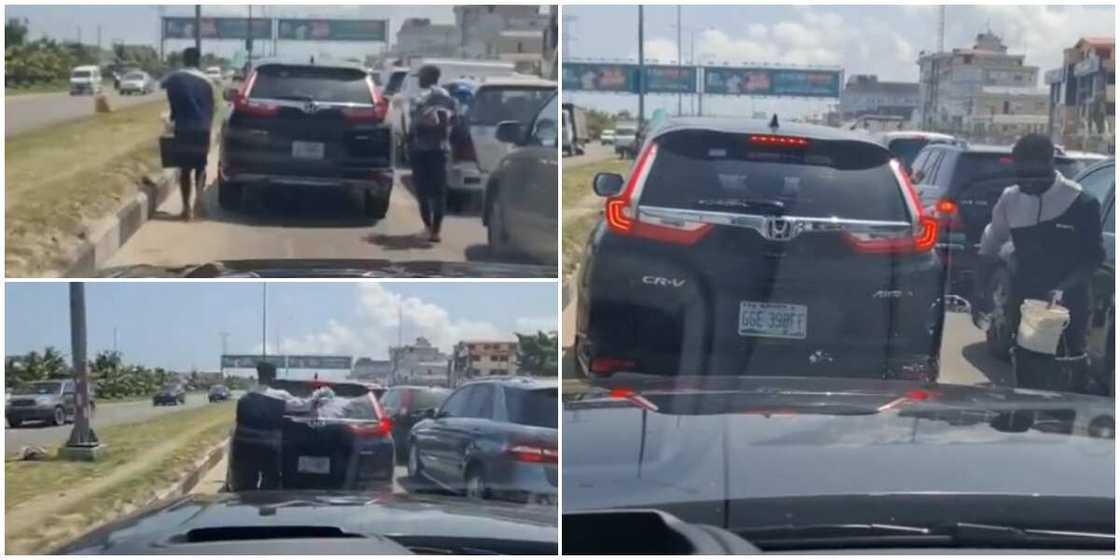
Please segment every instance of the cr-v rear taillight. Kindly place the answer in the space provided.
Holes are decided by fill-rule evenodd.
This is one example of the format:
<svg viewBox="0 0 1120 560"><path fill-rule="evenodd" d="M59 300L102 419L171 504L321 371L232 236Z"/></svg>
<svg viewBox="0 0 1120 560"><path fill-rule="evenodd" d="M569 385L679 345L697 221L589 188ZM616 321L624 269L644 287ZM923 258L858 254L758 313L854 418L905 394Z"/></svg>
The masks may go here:
<svg viewBox="0 0 1120 560"><path fill-rule="evenodd" d="M250 96L252 89L258 76L258 71L254 71L242 89L236 96L233 101L233 106L234 112L261 117L276 116L279 112L279 106L272 104L251 99Z"/></svg>
<svg viewBox="0 0 1120 560"><path fill-rule="evenodd" d="M665 220L651 217L643 218L638 211L637 200L656 158L658 146L655 142L650 142L639 156L622 193L608 199L606 203L605 211L608 228L615 233L681 245L690 245L696 243L706 235L712 226L708 224L684 220Z"/></svg>
<svg viewBox="0 0 1120 560"><path fill-rule="evenodd" d="M345 118L351 122L380 122L384 120L388 110L388 104L386 100L376 92L376 87L371 78L367 77L365 81L369 90L372 107L344 108L342 112Z"/></svg>
<svg viewBox="0 0 1120 560"><path fill-rule="evenodd" d="M863 253L921 253L929 251L936 245L938 234L938 221L935 217L926 215L923 211L915 188L897 160L890 160L890 166L896 178L905 191L906 202L916 220L911 231L889 232L844 232L845 239L852 248Z"/></svg>

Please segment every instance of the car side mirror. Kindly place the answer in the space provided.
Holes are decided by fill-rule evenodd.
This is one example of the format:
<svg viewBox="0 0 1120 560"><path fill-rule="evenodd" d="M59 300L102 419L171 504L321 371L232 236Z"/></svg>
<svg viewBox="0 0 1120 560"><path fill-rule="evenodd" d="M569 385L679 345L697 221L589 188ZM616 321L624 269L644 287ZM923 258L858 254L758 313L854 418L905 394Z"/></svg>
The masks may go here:
<svg viewBox="0 0 1120 560"><path fill-rule="evenodd" d="M624 183L622 176L615 173L604 173L600 172L595 175L593 181L593 189L596 195L603 197L610 197L615 196L622 192Z"/></svg>
<svg viewBox="0 0 1120 560"><path fill-rule="evenodd" d="M238 94L238 90L234 88L228 88L223 91L223 100L232 102L237 98Z"/></svg>
<svg viewBox="0 0 1120 560"><path fill-rule="evenodd" d="M500 142L512 144L520 144L524 136L524 132L521 124L516 121L503 121L498 124L496 131L496 137Z"/></svg>

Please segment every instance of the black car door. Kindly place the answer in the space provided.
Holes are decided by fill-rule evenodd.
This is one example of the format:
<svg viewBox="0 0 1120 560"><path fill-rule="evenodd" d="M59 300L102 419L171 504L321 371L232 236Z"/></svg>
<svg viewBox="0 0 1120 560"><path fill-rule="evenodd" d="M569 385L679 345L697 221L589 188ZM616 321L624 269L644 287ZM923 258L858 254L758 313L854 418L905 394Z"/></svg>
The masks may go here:
<svg viewBox="0 0 1120 560"><path fill-rule="evenodd" d="M455 440L452 451L453 456L455 484L462 484L465 479L465 471L469 456L485 444L485 440L493 435L494 395L494 385L487 383L473 385L473 390L468 398L468 409L465 417L457 425L457 430L454 435Z"/></svg>
<svg viewBox="0 0 1120 560"><path fill-rule="evenodd" d="M473 390L473 385L460 388L450 396L440 409L433 421L419 429L413 431L414 443L421 462L428 475L443 483L450 479L454 471L452 450L455 439L454 435L458 430L457 426L462 420L468 409L468 400Z"/></svg>
<svg viewBox="0 0 1120 560"><path fill-rule="evenodd" d="M1114 228L1115 180L1113 163L1092 168L1077 178L1084 191L1098 199L1102 208L1102 227L1106 256L1104 261L1095 274L1093 280L1093 304L1088 343L1088 349L1095 364L1100 364L1104 367L1098 371L1111 381L1114 368L1109 350L1113 348L1115 255Z"/></svg>

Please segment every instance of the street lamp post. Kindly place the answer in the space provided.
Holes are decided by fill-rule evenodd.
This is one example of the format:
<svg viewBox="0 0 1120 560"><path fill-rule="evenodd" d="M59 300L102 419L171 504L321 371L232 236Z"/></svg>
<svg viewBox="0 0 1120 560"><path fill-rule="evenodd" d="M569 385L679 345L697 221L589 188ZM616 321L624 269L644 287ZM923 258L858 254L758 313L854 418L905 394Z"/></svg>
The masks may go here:
<svg viewBox="0 0 1120 560"><path fill-rule="evenodd" d="M645 77L644 54L644 15L643 6L638 4L638 59L638 87L639 93L638 126L640 131L644 123L644 111Z"/></svg>
<svg viewBox="0 0 1120 560"><path fill-rule="evenodd" d="M76 401L75 422L68 441L61 452L65 459L95 461L101 446L90 424L90 411L89 382L87 365L86 330L86 320L84 294L84 284L80 282L69 283L72 364L76 387Z"/></svg>

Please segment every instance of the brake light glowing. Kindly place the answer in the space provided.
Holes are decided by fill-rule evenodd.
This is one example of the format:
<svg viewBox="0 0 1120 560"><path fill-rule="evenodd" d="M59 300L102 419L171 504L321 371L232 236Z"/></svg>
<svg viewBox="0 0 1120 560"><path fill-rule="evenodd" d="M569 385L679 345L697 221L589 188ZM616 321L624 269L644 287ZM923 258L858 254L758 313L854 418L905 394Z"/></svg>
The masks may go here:
<svg viewBox="0 0 1120 560"><path fill-rule="evenodd" d="M657 411L659 407L640 394L628 388L614 388L608 393L608 397L612 399L622 400L626 400L639 407L651 411Z"/></svg>
<svg viewBox="0 0 1120 560"><path fill-rule="evenodd" d="M371 121L379 122L385 119L388 109L388 105L385 99L378 94L375 86L371 78L366 78L365 82L369 91L372 107L366 107L354 108L348 107L341 110L346 120L354 122Z"/></svg>
<svg viewBox="0 0 1120 560"><path fill-rule="evenodd" d="M856 250L863 253L884 253L888 254L903 253L922 253L932 250L937 241L939 224L937 217L925 215L915 188L897 160L890 160L890 166L896 178L904 188L908 205L916 219L912 232L884 233L845 232L845 240Z"/></svg>
<svg viewBox="0 0 1120 560"><path fill-rule="evenodd" d="M938 220L941 228L948 230L955 229L961 225L959 210L959 205L953 200L944 198L939 200L931 207L926 209Z"/></svg>
<svg viewBox="0 0 1120 560"><path fill-rule="evenodd" d="M353 424L348 425L351 432L360 437L384 437L392 433L392 420L387 417L384 417L375 423Z"/></svg>
<svg viewBox="0 0 1120 560"><path fill-rule="evenodd" d="M590 364L590 369L592 373L603 375L608 375L615 372L635 368L637 364L633 360L611 357L594 357Z"/></svg>
<svg viewBox="0 0 1120 560"><path fill-rule="evenodd" d="M935 209L938 214L956 214L959 208L956 202L948 199L942 199L937 202Z"/></svg>
<svg viewBox="0 0 1120 560"><path fill-rule="evenodd" d="M622 193L607 200L605 207L605 218L610 230L615 233L640 237L673 244L692 245L704 237L711 229L711 225L698 222L680 221L668 221L652 218L642 219L637 213L636 199L640 194L657 155L658 147L656 143L650 142L643 151L634 167Z"/></svg>
<svg viewBox="0 0 1120 560"><path fill-rule="evenodd" d="M522 444L509 447L508 452L515 461L531 463L550 464L556 464L558 461L558 454L557 449L543 446Z"/></svg>
<svg viewBox="0 0 1120 560"><path fill-rule="evenodd" d="M748 138L750 143L758 145L786 147L802 148L808 146L810 142L806 138L778 135L753 135Z"/></svg>

